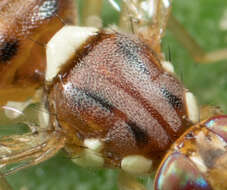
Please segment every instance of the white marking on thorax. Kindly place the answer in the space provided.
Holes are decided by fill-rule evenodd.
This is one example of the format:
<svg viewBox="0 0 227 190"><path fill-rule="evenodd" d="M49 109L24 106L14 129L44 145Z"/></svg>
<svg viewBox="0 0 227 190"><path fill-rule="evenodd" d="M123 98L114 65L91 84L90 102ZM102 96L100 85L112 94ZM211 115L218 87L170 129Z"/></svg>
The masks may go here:
<svg viewBox="0 0 227 190"><path fill-rule="evenodd" d="M85 43L88 38L92 36L97 35L98 29L91 27L66 26L65 26L55 34L49 42L48 42L46 51L47 59L47 64L46 73L45 77L46 81L50 81L57 75L60 70L60 67L68 61L75 53L78 48L84 43Z"/></svg>

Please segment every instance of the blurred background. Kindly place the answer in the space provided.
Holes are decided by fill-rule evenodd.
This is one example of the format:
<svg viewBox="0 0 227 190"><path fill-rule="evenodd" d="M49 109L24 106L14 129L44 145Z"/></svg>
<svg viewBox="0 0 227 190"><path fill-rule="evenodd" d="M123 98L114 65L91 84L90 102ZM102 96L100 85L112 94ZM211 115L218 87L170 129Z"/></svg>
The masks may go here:
<svg viewBox="0 0 227 190"><path fill-rule="evenodd" d="M116 184L117 178L117 172L115 171L105 169L99 170L86 169L80 168L73 164L67 156L63 153L59 153L58 155L46 162L34 167L26 169L8 177L7 178L14 190L94 190L113 190L117 188ZM227 60L211 64L199 64L193 60L187 51L173 36L168 29L161 45L165 54L171 53L171 60L174 65L178 75L188 89L192 91L198 99L199 104L220 106L227 114ZM206 51L210 51L223 48L227 48L227 0L193 0L189 1L173 0L173 7L172 12L179 21L183 24L185 28ZM106 0L104 4L105 7L102 12L103 16L104 24L107 25L118 18L117 12L112 9ZM79 8L87 5L83 5L83 0L78 0Z"/></svg>

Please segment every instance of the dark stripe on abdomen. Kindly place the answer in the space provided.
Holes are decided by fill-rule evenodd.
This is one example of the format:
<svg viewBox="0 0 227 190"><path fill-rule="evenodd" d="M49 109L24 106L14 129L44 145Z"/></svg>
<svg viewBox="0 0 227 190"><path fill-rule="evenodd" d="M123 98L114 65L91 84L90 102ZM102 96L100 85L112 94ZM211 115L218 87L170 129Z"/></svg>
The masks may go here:
<svg viewBox="0 0 227 190"><path fill-rule="evenodd" d="M162 88L160 89L162 94L173 107L178 110L182 109L183 105L183 104L181 99L174 95L169 91L165 88Z"/></svg>
<svg viewBox="0 0 227 190"><path fill-rule="evenodd" d="M91 98L96 102L102 106L104 108L109 110L110 111L114 109L114 107L111 103L110 104L108 100L104 98L97 94L96 94L93 92L85 90L84 92L87 96Z"/></svg>
<svg viewBox="0 0 227 190"><path fill-rule="evenodd" d="M137 124L131 121L128 121L127 124L129 127L130 131L133 135L135 139L136 143L138 147L144 147L147 143L148 145L148 140L149 138L147 132L143 129L141 127L137 126Z"/></svg>

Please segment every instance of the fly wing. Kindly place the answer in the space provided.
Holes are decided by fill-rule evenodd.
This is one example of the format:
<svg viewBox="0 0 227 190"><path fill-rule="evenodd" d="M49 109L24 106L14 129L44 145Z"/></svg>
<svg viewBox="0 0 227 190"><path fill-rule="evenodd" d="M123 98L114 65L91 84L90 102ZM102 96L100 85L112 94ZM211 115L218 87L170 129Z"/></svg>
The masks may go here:
<svg viewBox="0 0 227 190"><path fill-rule="evenodd" d="M163 35L166 28L167 23L171 8L172 0L123 0L121 8L121 15L119 25L122 29L135 33L143 38L147 45L153 49L156 53L161 55L161 51L160 47L161 39Z"/></svg>
<svg viewBox="0 0 227 190"><path fill-rule="evenodd" d="M40 130L42 131L37 130L36 132L31 132L20 135L15 135L5 136L0 138L0 168L4 175L8 175L17 171L31 166L36 165L48 159L56 154L60 149L64 147L65 139L60 133L54 131L44 130ZM0 183L1 185L1 180Z"/></svg>

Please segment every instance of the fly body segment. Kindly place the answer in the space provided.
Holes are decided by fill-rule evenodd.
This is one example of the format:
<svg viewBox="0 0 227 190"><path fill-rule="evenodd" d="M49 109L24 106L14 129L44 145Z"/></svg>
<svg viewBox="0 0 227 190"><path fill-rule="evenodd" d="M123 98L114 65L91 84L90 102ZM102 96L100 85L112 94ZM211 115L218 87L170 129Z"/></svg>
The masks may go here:
<svg viewBox="0 0 227 190"><path fill-rule="evenodd" d="M54 128L60 128L64 131L65 135L70 134L66 141L66 150L73 156L78 154L78 143L82 146L93 143L84 143L96 140L101 148L97 148L100 156L98 162L102 162L103 166L120 167L124 170L131 171L132 169L128 162L131 158L136 161L136 157L143 160L149 160L150 167L146 167L140 171L132 171L132 173L145 173L151 171L159 162L160 158L173 141L174 142L191 123L199 121L199 117L192 114L197 111L196 103L192 94L183 88L182 84L169 72L164 70L157 56L151 52L148 46L136 36L107 30L98 30L94 28L66 26L57 33L54 37L47 45L47 60L52 60L47 65L46 78L49 84L46 86L48 109L50 113L50 123L55 124ZM70 44L65 45L67 48L58 45L63 38L57 36L66 36L66 33L70 39ZM59 62L60 59L55 60L56 56L63 52L65 54L72 54L64 61ZM52 65L59 65L63 63L55 73ZM73 39L76 33L82 36L77 39ZM83 150L81 154L85 154L87 150ZM67 53L68 48L73 54ZM75 146L72 139L76 139ZM75 160L80 162L81 157ZM51 74L49 74L49 68L51 68ZM71 43L74 47L69 47ZM69 143L70 148L67 147Z"/></svg>
<svg viewBox="0 0 227 190"><path fill-rule="evenodd" d="M201 122L199 110L195 97L177 78L172 64L166 60L160 45L170 11L172 1L146 0L124 0L120 3L116 1L108 1L117 10L121 10L119 18L119 24L108 28L96 28L101 25L100 14L101 0L85 0L87 7L82 8L83 16L80 24L87 25L93 22L93 26L73 26L76 14L73 10L73 1L49 0L17 1L10 0L0 3L1 29L0 75L1 95L0 103L3 107L5 116L10 120L18 118L31 103L40 102L42 110L36 117L37 123L29 123L30 133L0 137L0 165L5 175L11 174L21 169L38 164L54 156L59 150L64 149L75 164L83 167L112 168L121 170L119 181L119 189L146 189L133 177L150 175L155 171L154 190L194 189L199 190L217 190L226 189L227 170L227 136L226 132L227 116L217 116ZM19 15L14 14L16 6Z"/></svg>

